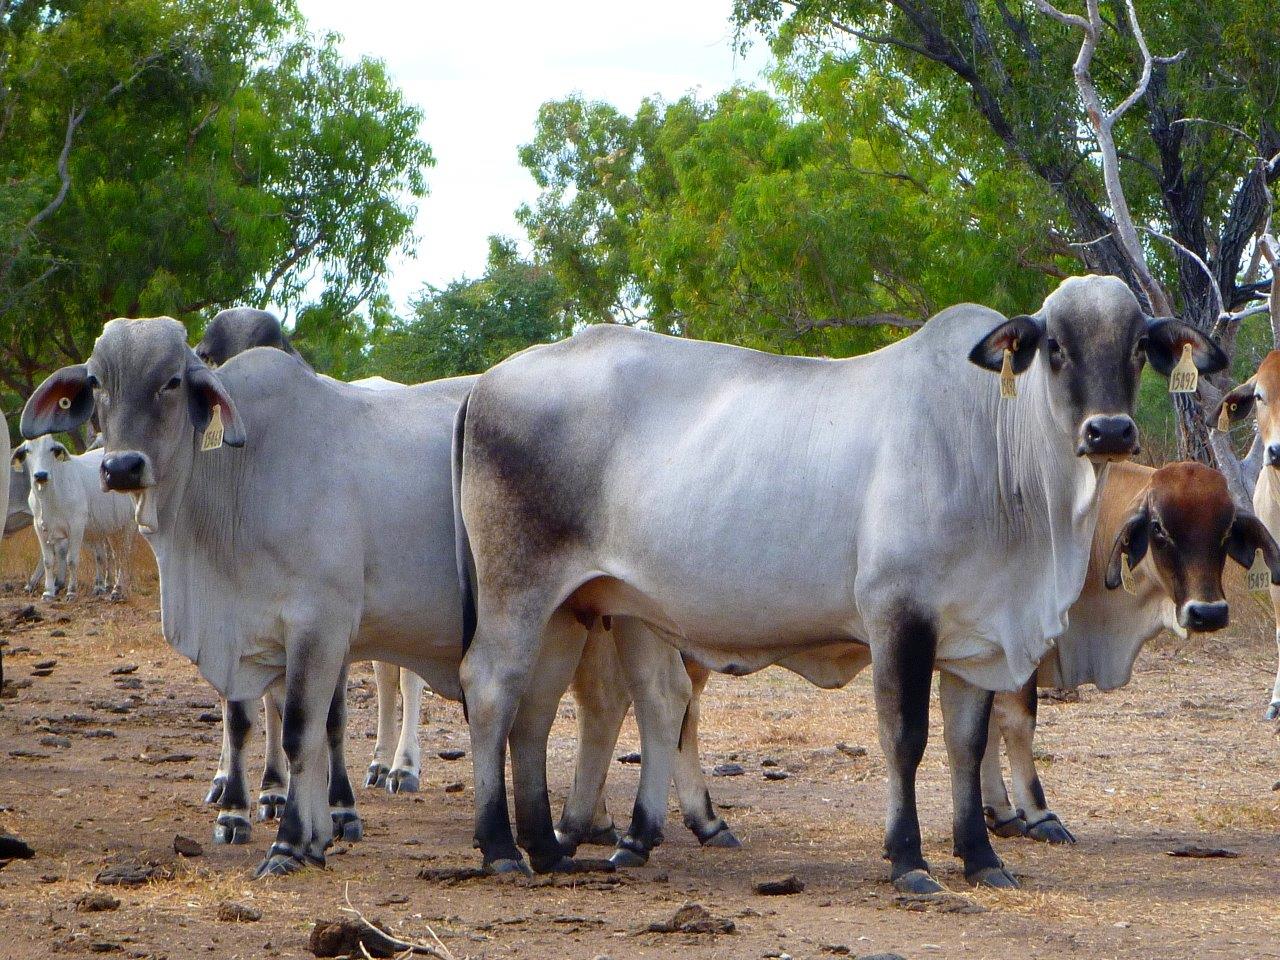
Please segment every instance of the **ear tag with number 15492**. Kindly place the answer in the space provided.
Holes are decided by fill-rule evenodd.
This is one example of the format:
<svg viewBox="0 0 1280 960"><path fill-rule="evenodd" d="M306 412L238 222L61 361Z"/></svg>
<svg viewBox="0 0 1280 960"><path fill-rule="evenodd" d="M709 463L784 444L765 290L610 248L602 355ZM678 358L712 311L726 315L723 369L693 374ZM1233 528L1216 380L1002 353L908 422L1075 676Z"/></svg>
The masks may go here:
<svg viewBox="0 0 1280 960"><path fill-rule="evenodd" d="M1173 394L1184 393L1194 393L1198 385L1198 372L1193 359L1193 349L1190 343L1184 345L1181 357L1177 364L1171 372L1169 382L1169 392Z"/></svg>

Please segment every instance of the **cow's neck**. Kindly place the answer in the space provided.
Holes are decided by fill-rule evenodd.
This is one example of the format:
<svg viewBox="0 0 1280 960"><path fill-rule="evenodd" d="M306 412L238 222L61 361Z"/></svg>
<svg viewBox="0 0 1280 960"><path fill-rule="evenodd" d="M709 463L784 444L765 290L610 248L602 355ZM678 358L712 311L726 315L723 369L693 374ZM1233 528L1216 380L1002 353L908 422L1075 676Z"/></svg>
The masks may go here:
<svg viewBox="0 0 1280 960"><path fill-rule="evenodd" d="M166 565L198 557L202 563L211 561L220 566L231 563L235 554L235 539L241 516L239 451L201 452L192 436L186 457L171 466L168 477L154 487L156 528L147 538L155 551L163 580Z"/></svg>

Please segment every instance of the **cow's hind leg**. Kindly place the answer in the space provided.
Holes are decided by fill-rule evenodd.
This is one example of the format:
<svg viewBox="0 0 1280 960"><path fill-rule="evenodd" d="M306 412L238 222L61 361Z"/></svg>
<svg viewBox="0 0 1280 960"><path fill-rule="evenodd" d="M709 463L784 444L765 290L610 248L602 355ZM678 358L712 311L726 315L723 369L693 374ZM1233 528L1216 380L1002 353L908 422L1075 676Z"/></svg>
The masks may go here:
<svg viewBox="0 0 1280 960"><path fill-rule="evenodd" d="M701 764L698 728L700 716L700 699L711 672L706 668L691 661L684 661L684 668L691 682L691 695L680 731L679 749L675 758L674 779L685 826L691 830L702 846L735 849L742 846L727 823L717 812L712 802Z"/></svg>
<svg viewBox="0 0 1280 960"><path fill-rule="evenodd" d="M1005 838L1023 836L1026 831L1026 822L1021 811L1013 806L1006 788L1001 764L1002 732L999 715L1005 700L1016 694L998 693L994 696L991 716L988 727L988 737L981 767L981 785L984 817L989 831L999 837Z"/></svg>
<svg viewBox="0 0 1280 960"><path fill-rule="evenodd" d="M213 778L209 789L204 799L204 803L214 805L220 803L226 784L231 758L229 706L226 700L220 698L222 711L222 741L218 767Z"/></svg>
<svg viewBox="0 0 1280 960"><path fill-rule="evenodd" d="M1273 688L1269 705L1265 713L1265 719L1269 721L1280 718L1280 666L1278 666L1276 679ZM1278 655L1280 655L1280 604L1272 600L1276 610L1277 626L1275 634ZM1273 588L1272 593L1274 598L1276 592Z"/></svg>
<svg viewBox="0 0 1280 960"><path fill-rule="evenodd" d="M283 748L283 728L282 718L284 699L283 682L277 682L263 695L264 723L265 763L258 796L258 819L265 822L277 820L283 814L287 799L288 781L288 761Z"/></svg>
<svg viewBox="0 0 1280 960"><path fill-rule="evenodd" d="M966 878L973 884L1002 888L1015 888L1018 884L1004 868L991 844L982 813L980 773L982 758L987 746L990 724L992 693L977 687L951 673L942 672L939 689L944 721L944 734L951 771L953 814L954 854L962 859Z"/></svg>
<svg viewBox="0 0 1280 960"><path fill-rule="evenodd" d="M420 714L425 682L413 670L399 669L399 687L401 698L401 725L394 763L387 777L386 788L391 794L418 792L420 785L421 753L419 737Z"/></svg>
<svg viewBox="0 0 1280 960"><path fill-rule="evenodd" d="M631 702L612 636L597 626L591 630L572 682L577 714L578 750L573 783L556 830L557 837L568 854L572 855L580 844L616 845L620 836L606 808L604 788L620 729Z"/></svg>
<svg viewBox="0 0 1280 960"><path fill-rule="evenodd" d="M377 701L377 732L372 760L367 770L364 786L368 788L385 788L393 759L392 751L396 736L396 694L399 684L401 669L395 665L381 661L373 661Z"/></svg>
<svg viewBox="0 0 1280 960"><path fill-rule="evenodd" d="M561 611L551 618L544 633L543 643L509 735L518 842L527 851L534 870L540 872L572 870L574 865L561 846L552 826L546 771L547 740L562 697L581 658L586 632L571 615Z"/></svg>
<svg viewBox="0 0 1280 960"><path fill-rule="evenodd" d="M325 865L325 849L332 843L333 823L328 796L330 769L327 723L343 669L350 633L345 633L336 643L332 633L308 632L289 644L283 719L283 744L290 770L288 797L275 840L255 875L259 877L289 873L309 865Z"/></svg>
<svg viewBox="0 0 1280 960"><path fill-rule="evenodd" d="M1052 844L1069 844L1075 842L1075 838L1054 812L1047 807L1047 800L1034 762L1033 745L1036 724L1037 692L1034 677L1018 694L1000 695L996 711L1009 758L1014 794L1025 819L1027 837Z"/></svg>
<svg viewBox="0 0 1280 960"><path fill-rule="evenodd" d="M251 837L251 823L249 816L248 788L244 760L244 749L255 723L257 708L255 700L225 701L224 710L224 724L225 776L218 798L219 811L213 832L213 843L218 844L247 844ZM217 788L217 778L210 792L211 797Z"/></svg>
<svg viewBox="0 0 1280 960"><path fill-rule="evenodd" d="M642 770L630 826L610 859L618 866L638 866L647 862L650 851L662 842L671 785L673 759L679 747L681 727L690 701L691 683L678 651L634 618L622 617L614 619L614 631L620 660L634 704L642 745Z"/></svg>
<svg viewBox="0 0 1280 960"><path fill-rule="evenodd" d="M884 857L890 861L892 882L900 892L918 894L941 892L944 888L931 874L923 856L916 800L916 773L927 744L929 697L937 639L934 624L920 616L909 613L895 620L883 642L873 647L872 666L874 692L880 742L887 761L889 793Z"/></svg>
<svg viewBox="0 0 1280 960"><path fill-rule="evenodd" d="M333 694L326 723L326 733L329 750L329 800L334 836L352 843L363 838L363 826L355 807L355 797L346 768L344 744L346 724L346 704L347 670L344 665Z"/></svg>

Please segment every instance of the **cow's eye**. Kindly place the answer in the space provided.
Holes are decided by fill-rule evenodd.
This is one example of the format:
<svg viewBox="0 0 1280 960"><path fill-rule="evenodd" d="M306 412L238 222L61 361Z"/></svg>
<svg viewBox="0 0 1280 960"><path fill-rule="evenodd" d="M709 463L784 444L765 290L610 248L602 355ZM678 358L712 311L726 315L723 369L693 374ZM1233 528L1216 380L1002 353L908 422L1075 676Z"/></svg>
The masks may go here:
<svg viewBox="0 0 1280 960"><path fill-rule="evenodd" d="M86 381L87 385L92 389L97 389L101 386L97 377L92 374L87 374Z"/></svg>
<svg viewBox="0 0 1280 960"><path fill-rule="evenodd" d="M1051 367L1056 372L1062 369L1067 360L1067 356L1060 343L1055 338L1049 337L1046 342L1046 346Z"/></svg>
<svg viewBox="0 0 1280 960"><path fill-rule="evenodd" d="M178 388L181 384L181 380L180 376L174 376L165 384L164 390L170 391Z"/></svg>
<svg viewBox="0 0 1280 960"><path fill-rule="evenodd" d="M1254 399L1256 403L1265 404L1265 398L1259 393L1254 393Z"/></svg>
<svg viewBox="0 0 1280 960"><path fill-rule="evenodd" d="M1165 531L1159 521L1153 521L1150 526L1150 533L1151 537L1159 542L1164 542L1167 538Z"/></svg>

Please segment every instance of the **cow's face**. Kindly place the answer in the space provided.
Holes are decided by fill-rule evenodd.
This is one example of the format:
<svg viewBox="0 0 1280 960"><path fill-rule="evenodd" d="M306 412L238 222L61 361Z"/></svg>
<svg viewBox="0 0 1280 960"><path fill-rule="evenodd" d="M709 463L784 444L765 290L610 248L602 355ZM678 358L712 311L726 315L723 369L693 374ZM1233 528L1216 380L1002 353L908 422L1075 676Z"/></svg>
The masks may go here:
<svg viewBox="0 0 1280 960"><path fill-rule="evenodd" d="M65 445L49 436L43 436L37 439L24 442L13 452L13 468L25 473L38 492L44 491L54 484L61 465L69 460L71 455Z"/></svg>
<svg viewBox="0 0 1280 960"><path fill-rule="evenodd" d="M260 346L288 350L287 342L278 318L268 312L249 308L238 308L219 312L210 322L201 340L194 349L197 356L207 365L215 368L222 365L232 357L251 348Z"/></svg>
<svg viewBox="0 0 1280 960"><path fill-rule="evenodd" d="M1167 377L1188 345L1200 374L1222 370L1228 361L1220 349L1194 328L1173 319L1153 320L1144 315L1135 297L1123 282L1110 276L1069 277L1048 297L1038 315L1014 317L991 332L970 353L971 362L998 372L1008 349L1014 373L1022 373L1038 362L1046 384L1049 411L1056 425L1074 439L1075 453L1097 461L1125 459L1138 452L1138 430L1132 417L1142 365L1147 362Z"/></svg>
<svg viewBox="0 0 1280 960"><path fill-rule="evenodd" d="M1228 556L1247 569L1261 548L1273 583L1280 583L1280 549L1260 521L1253 514L1237 510L1230 496L1225 479L1219 472L1194 461L1169 464L1157 471L1118 534L1110 555L1105 583L1112 590L1121 584L1123 558L1134 569L1149 551L1162 590L1174 604L1179 625L1189 631L1206 632L1220 629L1228 623L1228 607L1222 588L1222 572Z"/></svg>
<svg viewBox="0 0 1280 960"><path fill-rule="evenodd" d="M1229 422L1239 422L1251 413L1256 413L1259 435L1264 445L1264 463L1268 468L1280 469L1280 351L1272 351L1265 357L1254 376L1225 395L1221 403L1209 415L1210 425L1219 425L1224 411Z"/></svg>
<svg viewBox="0 0 1280 960"><path fill-rule="evenodd" d="M51 375L26 402L20 427L27 438L76 428L96 409L103 436L102 488L136 495L139 525L146 531L155 527L154 502L149 492L188 464L216 406L220 407L227 446L244 444L244 427L217 375L200 362L186 344L185 327L169 318L137 320L114 319L105 326L87 363L64 368Z"/></svg>

